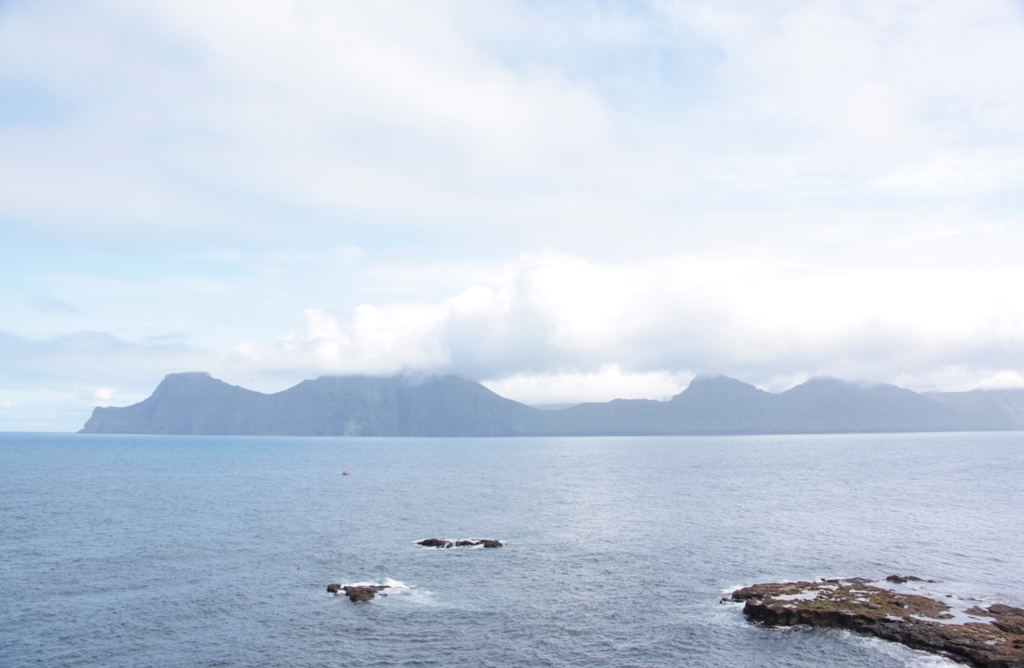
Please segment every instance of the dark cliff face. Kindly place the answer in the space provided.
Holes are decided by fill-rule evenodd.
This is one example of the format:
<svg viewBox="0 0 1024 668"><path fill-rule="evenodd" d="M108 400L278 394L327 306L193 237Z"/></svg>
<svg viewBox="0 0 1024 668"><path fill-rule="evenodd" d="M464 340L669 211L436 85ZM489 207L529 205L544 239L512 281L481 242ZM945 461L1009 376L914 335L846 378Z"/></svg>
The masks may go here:
<svg viewBox="0 0 1024 668"><path fill-rule="evenodd" d="M969 421L955 411L914 392L891 385L853 383L833 378L815 378L778 395L779 399L792 415L801 415L809 432L847 431L864 432L919 431L944 431L970 428Z"/></svg>
<svg viewBox="0 0 1024 668"><path fill-rule="evenodd" d="M987 425L992 429L1017 430L1024 429L1024 389L983 390L979 389L966 392L928 393L922 395L958 412L974 424Z"/></svg>
<svg viewBox="0 0 1024 668"><path fill-rule="evenodd" d="M583 404L562 410L538 410L499 396L478 383L453 376L434 377L415 382L403 377L346 376L312 379L275 394L262 394L219 381L205 373L169 374L146 401L123 408L97 408L82 431L88 433L340 436L455 436L817 433L923 431L1008 428L1006 419L988 419L959 411L954 406L894 386L857 384L829 378L814 379L778 395L724 376L697 377L688 388L668 401L630 400Z"/></svg>
<svg viewBox="0 0 1024 668"><path fill-rule="evenodd" d="M160 434L351 436L487 436L524 434L525 415L539 411L496 395L479 384L452 376L433 378L417 384L400 377L372 377L368 376L324 377L304 382L282 392L267 395L224 383L204 373L169 374L146 401L123 408L97 408L82 431L86 433L135 433Z"/></svg>
<svg viewBox="0 0 1024 668"><path fill-rule="evenodd" d="M82 431L88 433L212 434L247 433L237 431L251 414L258 413L260 401L268 396L213 379L208 373L182 373L167 375L149 398L137 404L122 408L96 408Z"/></svg>
<svg viewBox="0 0 1024 668"><path fill-rule="evenodd" d="M760 433L784 430L789 421L782 418L773 402L774 396L753 386L725 376L697 376L685 390L668 402L674 410L677 422L690 426L690 431L698 433Z"/></svg>

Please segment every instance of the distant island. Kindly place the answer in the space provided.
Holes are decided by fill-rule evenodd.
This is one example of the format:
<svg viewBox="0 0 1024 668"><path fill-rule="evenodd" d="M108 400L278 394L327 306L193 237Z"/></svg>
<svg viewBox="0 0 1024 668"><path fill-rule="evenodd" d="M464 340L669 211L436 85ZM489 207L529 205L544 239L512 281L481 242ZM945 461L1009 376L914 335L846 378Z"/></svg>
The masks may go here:
<svg viewBox="0 0 1024 668"><path fill-rule="evenodd" d="M891 385L854 383L832 378L815 378L784 392L770 393L726 376L697 376L685 390L667 401L620 399L604 403L585 403L558 410L541 410L500 396L476 382L450 375L417 380L399 376L325 376L270 395L234 386L200 372L168 374L148 399L128 407L97 407L80 433L214 435L367 436L543 436L838 433L1003 430L1024 430L1024 389L921 394Z"/></svg>

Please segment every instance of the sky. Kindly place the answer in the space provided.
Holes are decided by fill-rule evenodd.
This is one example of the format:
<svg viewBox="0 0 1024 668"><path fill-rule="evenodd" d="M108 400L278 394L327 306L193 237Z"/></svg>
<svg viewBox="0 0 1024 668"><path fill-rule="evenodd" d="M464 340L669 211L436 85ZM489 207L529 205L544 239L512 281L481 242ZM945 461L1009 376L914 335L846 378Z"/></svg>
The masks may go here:
<svg viewBox="0 0 1024 668"><path fill-rule="evenodd" d="M460 374L530 405L671 396L698 374L725 374L775 392L822 374L925 391L1024 386L1024 6L1020 1L642 2L227 0L0 0L0 430L77 430L97 405L125 406L145 398L168 372L205 371L228 382L268 393L323 374Z"/></svg>

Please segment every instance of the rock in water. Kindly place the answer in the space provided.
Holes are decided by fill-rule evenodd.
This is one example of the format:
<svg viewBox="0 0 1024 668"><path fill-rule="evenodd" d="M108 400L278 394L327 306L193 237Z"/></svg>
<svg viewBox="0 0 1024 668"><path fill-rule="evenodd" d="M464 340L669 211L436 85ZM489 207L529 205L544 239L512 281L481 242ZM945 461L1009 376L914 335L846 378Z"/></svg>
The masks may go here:
<svg viewBox="0 0 1024 668"><path fill-rule="evenodd" d="M977 606L955 611L947 602L871 584L869 580L856 578L847 580L825 580L818 582L772 583L759 584L737 590L731 594L731 600L745 603L743 612L750 619L771 626L803 625L839 628L900 643L916 649L925 650L982 668L1024 668L1024 609L998 604L982 609ZM923 582L918 577L900 577L896 582Z"/></svg>
<svg viewBox="0 0 1024 668"><path fill-rule="evenodd" d="M390 588L386 585L369 585L365 586L344 586L342 589L352 602L364 602L373 599L377 593L385 589Z"/></svg>
<svg viewBox="0 0 1024 668"><path fill-rule="evenodd" d="M891 583L902 584L909 582L926 582L923 579L915 576L902 576L894 574L885 578L886 581ZM930 583L935 583L935 580L926 580Z"/></svg>
<svg viewBox="0 0 1024 668"><path fill-rule="evenodd" d="M417 544L425 547L442 548L449 548L454 547L454 543L444 539L432 538L428 538L417 543Z"/></svg>
<svg viewBox="0 0 1024 668"><path fill-rule="evenodd" d="M417 542L417 544L425 547L440 548L467 547L471 547L482 546L486 548L493 548L502 547L503 543L497 540L481 539L472 539L454 540L435 538L429 538Z"/></svg>
<svg viewBox="0 0 1024 668"><path fill-rule="evenodd" d="M337 594L342 588L342 584L328 584L327 589L328 593Z"/></svg>

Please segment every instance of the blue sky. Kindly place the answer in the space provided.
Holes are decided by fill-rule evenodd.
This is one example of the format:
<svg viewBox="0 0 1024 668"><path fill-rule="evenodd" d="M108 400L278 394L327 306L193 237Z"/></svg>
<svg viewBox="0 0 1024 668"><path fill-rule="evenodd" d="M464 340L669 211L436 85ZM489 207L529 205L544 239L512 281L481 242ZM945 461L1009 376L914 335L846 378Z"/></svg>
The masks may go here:
<svg viewBox="0 0 1024 668"><path fill-rule="evenodd" d="M1018 2L510 2L152 1L60 2L8 0L0 12L0 429L78 429L94 405L125 405L145 397L166 373L197 369L250 388L272 392L321 373L461 373L529 404L672 395L698 373L725 373L776 391L818 374L943 390L1024 385L1024 270L1019 258L1024 245L1024 11Z"/></svg>

